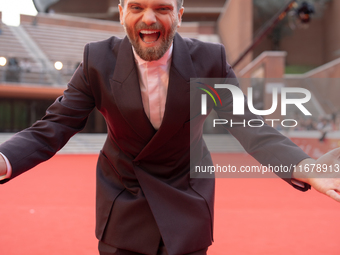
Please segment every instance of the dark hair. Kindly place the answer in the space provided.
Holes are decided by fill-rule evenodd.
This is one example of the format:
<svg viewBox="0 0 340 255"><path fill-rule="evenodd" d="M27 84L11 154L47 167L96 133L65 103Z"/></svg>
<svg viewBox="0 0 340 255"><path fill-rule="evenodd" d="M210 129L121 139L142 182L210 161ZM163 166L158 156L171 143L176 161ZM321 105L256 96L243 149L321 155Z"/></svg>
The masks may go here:
<svg viewBox="0 0 340 255"><path fill-rule="evenodd" d="M178 12L179 10L183 5L184 0L177 0L177 8ZM119 0L122 7L123 5L124 7L124 1L126 0Z"/></svg>

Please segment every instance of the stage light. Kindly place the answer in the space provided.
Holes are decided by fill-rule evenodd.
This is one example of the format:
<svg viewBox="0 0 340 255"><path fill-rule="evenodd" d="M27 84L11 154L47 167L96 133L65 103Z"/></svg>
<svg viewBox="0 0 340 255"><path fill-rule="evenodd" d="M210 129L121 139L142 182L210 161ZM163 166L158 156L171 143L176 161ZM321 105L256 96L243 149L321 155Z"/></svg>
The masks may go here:
<svg viewBox="0 0 340 255"><path fill-rule="evenodd" d="M0 57L0 66L5 66L7 62L7 59L4 57Z"/></svg>
<svg viewBox="0 0 340 255"><path fill-rule="evenodd" d="M308 28L311 21L312 15L315 14L315 10L314 5L305 1L299 4L296 3L294 9L289 13L288 18L288 23L291 29L294 30L297 28L307 29Z"/></svg>
<svg viewBox="0 0 340 255"><path fill-rule="evenodd" d="M302 2L301 4L296 11L296 13L298 17L302 24L303 23L309 23L311 18L310 16L315 13L315 10L313 5L307 2Z"/></svg>
<svg viewBox="0 0 340 255"><path fill-rule="evenodd" d="M63 68L63 63L59 61L56 61L54 64L55 69L60 70Z"/></svg>

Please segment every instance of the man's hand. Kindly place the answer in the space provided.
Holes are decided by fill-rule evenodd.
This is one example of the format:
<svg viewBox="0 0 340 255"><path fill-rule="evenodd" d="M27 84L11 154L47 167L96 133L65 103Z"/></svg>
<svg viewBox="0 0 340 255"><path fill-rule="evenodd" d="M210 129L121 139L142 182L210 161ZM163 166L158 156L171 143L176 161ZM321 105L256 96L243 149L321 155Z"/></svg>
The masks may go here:
<svg viewBox="0 0 340 255"><path fill-rule="evenodd" d="M310 184L313 188L321 193L326 195L330 197L339 202L340 202L340 163L339 159L340 155L340 147L325 154L316 160L310 159L306 159L302 161L297 165L295 170L292 176L295 179Z"/></svg>
<svg viewBox="0 0 340 255"><path fill-rule="evenodd" d="M6 163L4 159L0 153L0 177L4 175L6 175L7 171L7 168Z"/></svg>

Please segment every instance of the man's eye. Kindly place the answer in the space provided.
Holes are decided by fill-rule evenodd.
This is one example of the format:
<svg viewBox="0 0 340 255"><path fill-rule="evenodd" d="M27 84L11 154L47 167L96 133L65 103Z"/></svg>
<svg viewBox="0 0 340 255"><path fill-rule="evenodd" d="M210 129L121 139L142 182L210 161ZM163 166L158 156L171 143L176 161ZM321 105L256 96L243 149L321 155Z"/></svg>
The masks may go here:
<svg viewBox="0 0 340 255"><path fill-rule="evenodd" d="M141 7L137 6L131 6L130 8L133 10L141 10Z"/></svg>
<svg viewBox="0 0 340 255"><path fill-rule="evenodd" d="M170 8L164 7L160 8L158 8L158 11L165 12L170 11Z"/></svg>

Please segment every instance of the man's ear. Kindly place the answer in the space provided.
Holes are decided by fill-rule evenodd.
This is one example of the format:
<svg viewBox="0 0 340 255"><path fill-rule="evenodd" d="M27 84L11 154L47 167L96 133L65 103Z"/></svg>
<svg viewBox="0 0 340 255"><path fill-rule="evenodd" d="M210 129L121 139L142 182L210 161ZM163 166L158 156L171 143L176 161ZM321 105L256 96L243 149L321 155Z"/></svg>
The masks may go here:
<svg viewBox="0 0 340 255"><path fill-rule="evenodd" d="M180 27L181 26L182 18L184 11L184 7L181 7L179 11L178 12L178 22L179 20L177 27Z"/></svg>
<svg viewBox="0 0 340 255"><path fill-rule="evenodd" d="M121 25L124 25L124 13L123 9L125 9L120 5L122 4L118 4L120 17L120 21Z"/></svg>

